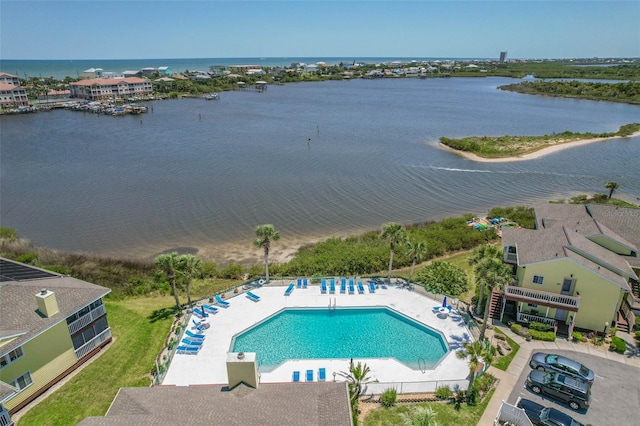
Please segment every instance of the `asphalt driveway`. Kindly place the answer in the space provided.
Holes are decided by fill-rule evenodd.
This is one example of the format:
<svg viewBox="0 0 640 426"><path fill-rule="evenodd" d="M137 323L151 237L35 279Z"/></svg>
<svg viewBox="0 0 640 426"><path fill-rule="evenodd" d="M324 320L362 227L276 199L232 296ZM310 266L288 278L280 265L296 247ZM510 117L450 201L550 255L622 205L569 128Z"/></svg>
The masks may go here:
<svg viewBox="0 0 640 426"><path fill-rule="evenodd" d="M578 361L595 371L595 380L592 386L591 407L586 411L575 411L558 401L535 394L525 386L525 380L531 370L528 366L524 368L508 399L508 403L515 404L518 398L528 399L539 403L545 406L551 406L571 416L578 421L586 425L615 425L640 426L640 415L638 410L640 406L640 369L601 357L588 354L568 351L554 351L556 353Z"/></svg>

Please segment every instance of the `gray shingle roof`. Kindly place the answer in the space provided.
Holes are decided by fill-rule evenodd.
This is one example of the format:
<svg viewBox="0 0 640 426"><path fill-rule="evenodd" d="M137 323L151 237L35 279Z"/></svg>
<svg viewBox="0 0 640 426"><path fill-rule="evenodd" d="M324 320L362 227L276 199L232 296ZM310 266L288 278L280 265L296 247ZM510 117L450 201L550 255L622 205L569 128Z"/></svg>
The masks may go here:
<svg viewBox="0 0 640 426"><path fill-rule="evenodd" d="M617 284L622 288L628 288L627 280L621 275L634 276L633 272L623 258L591 241L580 234L565 227L555 227L539 230L534 230L511 228L503 229L502 240L504 246L517 246L518 265L522 266L564 258L568 258ZM616 273L608 268L617 269Z"/></svg>
<svg viewBox="0 0 640 426"><path fill-rule="evenodd" d="M80 426L119 425L201 424L209 426L214 425L290 425L347 426L352 424L347 386L346 382L317 382L313 383L279 383L261 384L257 390L241 384L229 391L224 385L200 385L180 387L172 386L159 386L148 388L121 388L105 417L89 417L80 422Z"/></svg>
<svg viewBox="0 0 640 426"><path fill-rule="evenodd" d="M0 338L14 336L18 336L10 342L0 348L0 355L4 355L49 328L62 321L83 307L99 299L109 293L110 289L63 275L53 274L51 277L19 281L15 280L7 280L0 282ZM39 314L36 296L43 287L54 293L60 311L47 319ZM12 262L5 259L2 259L7 262Z"/></svg>
<svg viewBox="0 0 640 426"><path fill-rule="evenodd" d="M640 209L605 205L590 204L586 207L592 217L605 226L623 237L636 248L640 250ZM627 260L634 268L640 268L640 256L633 258L628 258Z"/></svg>

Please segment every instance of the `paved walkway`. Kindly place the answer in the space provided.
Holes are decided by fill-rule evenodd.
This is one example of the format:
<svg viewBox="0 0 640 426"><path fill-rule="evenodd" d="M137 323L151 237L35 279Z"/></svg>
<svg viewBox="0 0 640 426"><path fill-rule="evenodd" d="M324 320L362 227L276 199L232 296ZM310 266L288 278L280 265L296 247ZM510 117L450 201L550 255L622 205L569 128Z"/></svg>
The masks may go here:
<svg viewBox="0 0 640 426"><path fill-rule="evenodd" d="M640 356L636 347L629 349L625 355L584 344L580 344L561 339L551 342L546 342L533 340L529 342L512 332L505 324L497 323L496 327L521 346L506 372L490 366L488 372L500 380L498 385L479 423L482 426L492 426L503 401L507 401L523 370L529 368L528 362L533 352L541 350L548 352L563 350L586 353L640 368ZM630 343L629 335L624 335L625 339ZM489 338L494 331L488 331Z"/></svg>

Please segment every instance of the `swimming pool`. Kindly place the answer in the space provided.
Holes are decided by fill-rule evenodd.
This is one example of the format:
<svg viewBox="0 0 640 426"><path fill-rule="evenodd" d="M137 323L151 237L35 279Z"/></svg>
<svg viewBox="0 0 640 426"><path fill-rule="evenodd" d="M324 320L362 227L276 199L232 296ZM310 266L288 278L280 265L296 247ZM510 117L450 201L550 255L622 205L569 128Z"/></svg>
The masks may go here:
<svg viewBox="0 0 640 426"><path fill-rule="evenodd" d="M267 371L290 359L333 359L394 358L413 369L432 369L449 350L443 336L438 332L388 308L339 308L335 309L319 308L292 309L288 308L281 311L233 338L230 347L231 352L255 352L261 369Z"/></svg>

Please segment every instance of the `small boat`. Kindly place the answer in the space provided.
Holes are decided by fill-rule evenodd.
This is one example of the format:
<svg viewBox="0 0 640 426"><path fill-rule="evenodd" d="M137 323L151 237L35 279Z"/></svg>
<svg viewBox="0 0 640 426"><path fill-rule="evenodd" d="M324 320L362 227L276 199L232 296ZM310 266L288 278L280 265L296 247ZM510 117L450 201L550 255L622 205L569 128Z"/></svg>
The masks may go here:
<svg viewBox="0 0 640 426"><path fill-rule="evenodd" d="M206 100L218 100L219 98L219 94L217 93L213 93L205 95L202 97Z"/></svg>

